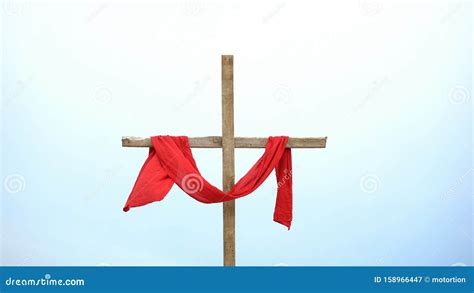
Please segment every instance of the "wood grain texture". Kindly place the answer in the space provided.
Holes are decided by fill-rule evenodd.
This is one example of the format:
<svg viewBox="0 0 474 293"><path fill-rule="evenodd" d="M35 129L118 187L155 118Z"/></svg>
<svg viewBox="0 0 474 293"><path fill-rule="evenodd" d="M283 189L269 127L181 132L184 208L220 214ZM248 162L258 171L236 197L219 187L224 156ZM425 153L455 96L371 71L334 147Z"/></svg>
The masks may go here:
<svg viewBox="0 0 474 293"><path fill-rule="evenodd" d="M229 55L222 55L222 138L223 178L223 191L228 192L234 186L235 178L234 133L234 102L233 79L233 56ZM235 252L235 201L223 202L223 242L224 266L235 266L236 261Z"/></svg>
<svg viewBox="0 0 474 293"><path fill-rule="evenodd" d="M326 148L327 137L290 137L287 146L289 148ZM207 136L205 137L190 137L189 140L191 148L222 148L222 137L218 136ZM267 138L261 137L234 137L234 148L265 148L267 142ZM127 136L123 136L122 139L122 147L148 147L152 146L151 143L150 138Z"/></svg>

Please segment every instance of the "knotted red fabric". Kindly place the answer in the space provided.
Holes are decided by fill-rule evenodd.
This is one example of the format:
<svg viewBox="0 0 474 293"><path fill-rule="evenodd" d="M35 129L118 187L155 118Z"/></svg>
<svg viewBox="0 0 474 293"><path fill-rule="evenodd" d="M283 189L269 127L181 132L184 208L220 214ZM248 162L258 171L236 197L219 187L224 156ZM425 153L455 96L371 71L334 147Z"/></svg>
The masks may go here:
<svg viewBox="0 0 474 293"><path fill-rule="evenodd" d="M178 185L183 191L198 201L205 203L218 203L233 200L248 195L259 187L275 168L278 187L274 216L274 220L290 229L292 218L292 172L291 149L286 147L288 136L269 137L264 154L254 165L233 187L229 192L224 192L211 184L201 176L191 151L188 136L155 136L151 139L153 146L149 150L149 155L142 167L134 186L123 210L127 211L132 207L142 206L157 201L161 201L166 195L174 184Z"/></svg>

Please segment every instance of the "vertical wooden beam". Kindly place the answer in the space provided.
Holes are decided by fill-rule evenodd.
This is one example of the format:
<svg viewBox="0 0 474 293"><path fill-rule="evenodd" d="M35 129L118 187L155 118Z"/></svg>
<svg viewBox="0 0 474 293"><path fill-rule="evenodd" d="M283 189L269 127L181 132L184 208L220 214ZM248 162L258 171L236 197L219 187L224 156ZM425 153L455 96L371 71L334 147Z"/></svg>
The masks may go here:
<svg viewBox="0 0 474 293"><path fill-rule="evenodd" d="M222 129L223 170L223 191L228 192L233 187L235 179L234 160L234 111L233 102L234 98L233 89L233 55L222 55ZM223 202L223 242L224 266L235 266L235 201Z"/></svg>

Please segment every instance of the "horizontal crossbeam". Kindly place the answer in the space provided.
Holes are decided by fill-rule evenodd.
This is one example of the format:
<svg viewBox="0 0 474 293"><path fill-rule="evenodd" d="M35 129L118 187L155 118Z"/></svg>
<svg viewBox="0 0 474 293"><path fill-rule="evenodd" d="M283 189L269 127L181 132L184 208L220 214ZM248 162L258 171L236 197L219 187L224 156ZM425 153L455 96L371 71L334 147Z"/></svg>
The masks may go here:
<svg viewBox="0 0 474 293"><path fill-rule="evenodd" d="M287 144L287 148L325 148L326 146L327 137L290 137ZM190 147L195 148L222 148L222 136L207 136L205 137L189 137ZM267 142L267 138L253 137L234 137L234 148L265 148ZM122 147L150 147L151 143L150 138L128 136L124 136L122 139Z"/></svg>

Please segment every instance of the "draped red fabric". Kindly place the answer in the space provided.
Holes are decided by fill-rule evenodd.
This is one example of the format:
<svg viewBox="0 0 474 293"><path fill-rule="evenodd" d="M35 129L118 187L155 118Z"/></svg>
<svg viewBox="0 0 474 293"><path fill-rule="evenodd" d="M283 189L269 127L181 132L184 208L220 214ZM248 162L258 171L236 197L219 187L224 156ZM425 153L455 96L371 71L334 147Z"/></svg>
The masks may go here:
<svg viewBox="0 0 474 293"><path fill-rule="evenodd" d="M188 137L184 136L155 136L151 138L153 146L149 150L149 154L139 174L134 186L123 210L127 211L132 207L142 206L164 198L174 184L178 185L182 190L195 199L204 203L218 203L236 199L248 195L260 186L275 168L278 187L274 216L274 221L284 225L290 229L292 218L292 172L291 149L286 147L288 136L269 137L264 153L248 172L239 180L229 192L224 192L211 184L202 177L191 152Z"/></svg>

